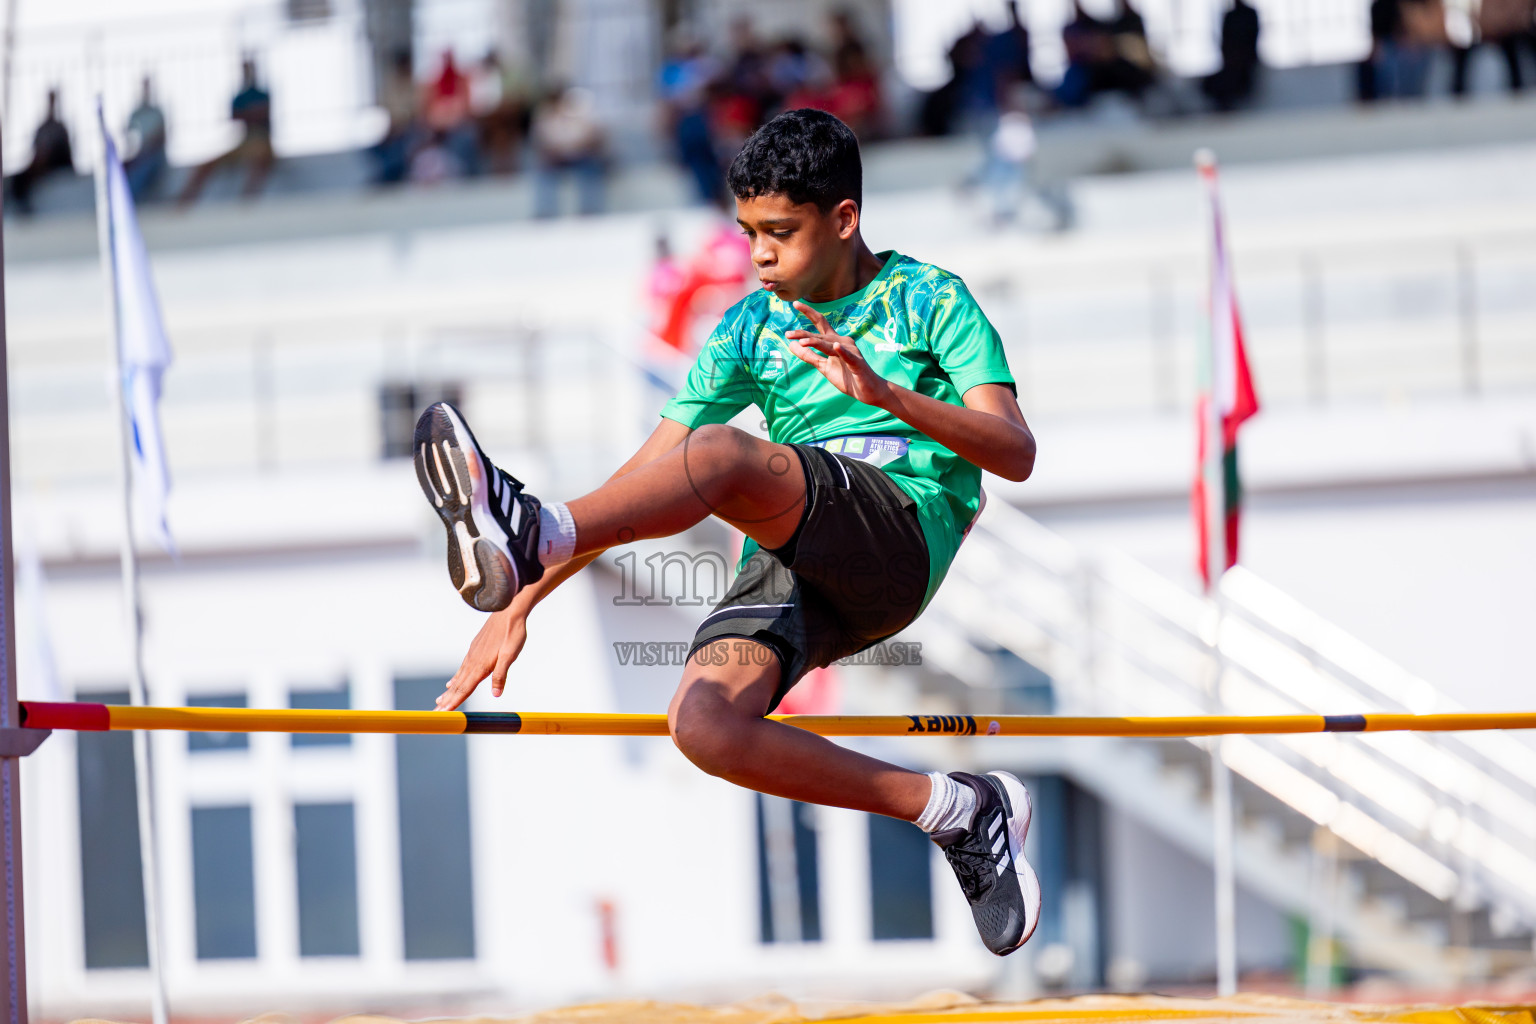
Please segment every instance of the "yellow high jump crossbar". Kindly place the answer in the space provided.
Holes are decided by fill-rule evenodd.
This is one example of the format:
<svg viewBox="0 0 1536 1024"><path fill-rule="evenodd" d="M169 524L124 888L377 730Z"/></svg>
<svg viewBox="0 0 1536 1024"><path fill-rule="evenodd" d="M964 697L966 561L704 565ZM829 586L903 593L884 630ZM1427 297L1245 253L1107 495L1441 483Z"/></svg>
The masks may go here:
<svg viewBox="0 0 1536 1024"><path fill-rule="evenodd" d="M76 703L21 702L21 721L25 728L89 731L124 730L162 730L216 732L587 735L608 736L667 736L666 715L534 712L465 712L157 707ZM773 715L768 718L825 736L856 737L893 736L960 736L1191 737L1246 734L1287 734L1407 731L1428 732L1536 729L1536 712L1489 713L1121 717L1006 715Z"/></svg>

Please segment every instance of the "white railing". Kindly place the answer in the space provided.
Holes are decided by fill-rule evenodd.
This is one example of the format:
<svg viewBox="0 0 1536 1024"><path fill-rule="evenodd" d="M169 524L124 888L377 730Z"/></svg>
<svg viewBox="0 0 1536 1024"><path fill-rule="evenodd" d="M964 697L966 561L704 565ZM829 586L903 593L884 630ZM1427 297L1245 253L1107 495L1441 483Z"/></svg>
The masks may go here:
<svg viewBox="0 0 1536 1024"><path fill-rule="evenodd" d="M414 289L284 302L167 310L178 359L166 382L165 413L174 469L181 475L375 461L379 456L377 390L380 383L462 381L503 419L509 443L536 446L603 434L616 456L649 429L630 393L655 390L636 369L642 311L634 304L627 335L616 330L611 308L584 311L574 324L561 295L513 306L492 286L469 286L462 293L417 297ZM1520 286L1536 274L1536 230L1291 249L1240 250L1248 347L1267 408L1333 402L1372 405L1408 398L1520 393L1536 388L1536 290ZM1182 260L1078 258L1047 262L999 258L989 279L976 274L972 283L1007 343L1024 410L1032 417L1109 413L1182 415L1189 406L1199 305L1197 275L1171 272ZM11 326L13 414L20 479L60 483L113 478L114 426L107 382L109 350L90 290L80 290L53 315L13 311ZM80 457L63 464L32 444L61 430L81 440ZM543 408L548 428L540 436L518 428ZM615 401L626 410L615 424Z"/></svg>
<svg viewBox="0 0 1536 1024"><path fill-rule="evenodd" d="M1227 574L1222 589L1223 610L1125 556L1105 551L1090 557L1016 510L998 501L983 515L929 613L975 646L1009 649L1051 675L1060 712L1072 714L1268 714L1450 711L1457 707L1447 697L1241 568ZM1241 777L1439 900L1481 907L1531 927L1536 918L1536 751L1506 734L1399 734L1231 737L1223 743L1224 758ZM1217 648L1225 666L1218 694L1213 692Z"/></svg>
<svg viewBox="0 0 1536 1024"><path fill-rule="evenodd" d="M396 329L344 319L293 324L220 324L178 334L178 357L167 379L162 415L173 471L180 482L216 475L365 467L385 458L384 388L414 385L424 402L456 388L483 442L500 451L537 454L559 472L559 487L585 489L604 478L633 448L664 396L637 371L637 357L608 345L599 331L528 326L511 319L462 320L400 317ZM42 488L109 483L113 478L117 424L111 403L111 376L103 359L33 360L24 355L12 371L14 473L19 485ZM49 455L62 442L71 454L67 461ZM61 336L59 350L78 349Z"/></svg>
<svg viewBox="0 0 1536 1024"><path fill-rule="evenodd" d="M1528 286L1536 272L1536 231L1518 219L1502 228L1380 232L1361 228L1359 239L1237 246L1235 256L1247 348L1267 406L1306 406L1473 396L1536 388L1536 291ZM1118 255L1094 251L1076 259L1004 254L966 276L1004 338L1020 385L1021 404L1033 415L1099 413L1174 413L1192 408L1196 345L1203 329L1203 258L1196 253Z"/></svg>

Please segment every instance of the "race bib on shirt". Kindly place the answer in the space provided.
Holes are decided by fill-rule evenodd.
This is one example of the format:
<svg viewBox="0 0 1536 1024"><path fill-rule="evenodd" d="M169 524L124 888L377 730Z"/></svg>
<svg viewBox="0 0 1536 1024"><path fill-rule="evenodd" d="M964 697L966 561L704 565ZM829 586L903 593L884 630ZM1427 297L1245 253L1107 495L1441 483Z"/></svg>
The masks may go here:
<svg viewBox="0 0 1536 1024"><path fill-rule="evenodd" d="M819 447L835 454L839 454L880 467L906 456L909 448L908 440L899 436L885 435L854 435L823 440L807 442L810 446Z"/></svg>

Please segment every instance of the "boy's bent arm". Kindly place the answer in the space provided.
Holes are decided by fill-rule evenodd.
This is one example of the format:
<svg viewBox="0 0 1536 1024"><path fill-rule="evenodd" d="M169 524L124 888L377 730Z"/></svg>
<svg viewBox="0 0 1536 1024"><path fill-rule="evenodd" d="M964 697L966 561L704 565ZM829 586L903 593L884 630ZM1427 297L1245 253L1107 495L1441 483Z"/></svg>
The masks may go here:
<svg viewBox="0 0 1536 1024"><path fill-rule="evenodd" d="M887 400L879 404L884 409L975 465L1011 481L1023 481L1031 475L1036 455L1036 442L1010 389L1003 384L982 384L971 387L962 397L964 408L944 402L891 383Z"/></svg>
<svg viewBox="0 0 1536 1024"><path fill-rule="evenodd" d="M963 407L934 399L888 381L871 368L853 340L836 334L820 312L800 301L794 306L811 320L817 330L789 330L784 335L794 355L817 368L836 388L853 398L886 411L978 467L1013 481L1027 480L1034 466L1036 444L1010 388L996 383L977 384L962 395Z"/></svg>

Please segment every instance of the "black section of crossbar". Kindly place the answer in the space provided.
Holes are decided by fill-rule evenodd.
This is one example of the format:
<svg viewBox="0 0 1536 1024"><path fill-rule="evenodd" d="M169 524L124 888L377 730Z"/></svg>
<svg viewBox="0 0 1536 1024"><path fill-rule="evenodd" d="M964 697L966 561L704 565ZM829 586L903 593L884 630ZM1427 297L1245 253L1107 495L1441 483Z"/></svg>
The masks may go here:
<svg viewBox="0 0 1536 1024"><path fill-rule="evenodd" d="M1324 716L1324 732L1364 732L1367 727L1367 719L1365 715L1338 715Z"/></svg>
<svg viewBox="0 0 1536 1024"><path fill-rule="evenodd" d="M481 733L514 734L521 732L522 726L522 716L515 712L465 712L465 733Z"/></svg>

